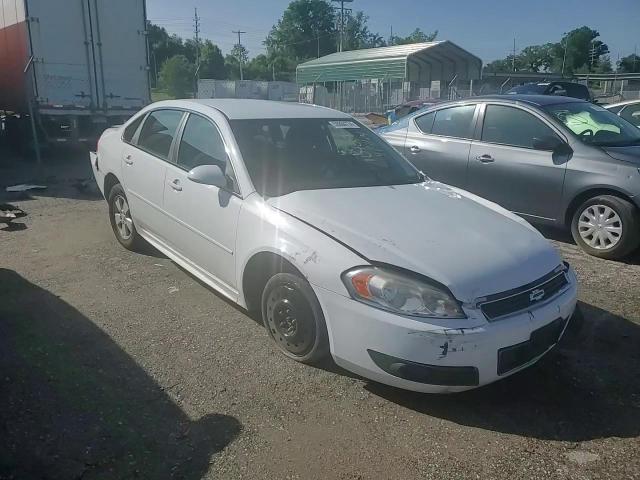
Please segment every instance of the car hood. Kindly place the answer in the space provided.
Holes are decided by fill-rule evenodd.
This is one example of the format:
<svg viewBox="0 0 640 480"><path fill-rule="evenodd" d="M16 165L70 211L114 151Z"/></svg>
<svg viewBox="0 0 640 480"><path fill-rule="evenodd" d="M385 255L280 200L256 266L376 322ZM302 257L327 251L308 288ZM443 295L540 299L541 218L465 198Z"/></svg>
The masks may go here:
<svg viewBox="0 0 640 480"><path fill-rule="evenodd" d="M635 164L640 166L640 145L632 145L634 146L618 147L602 147L605 152L614 159L623 161Z"/></svg>
<svg viewBox="0 0 640 480"><path fill-rule="evenodd" d="M422 184L300 191L268 200L272 206L296 217L344 243L371 261L398 266L427 276L447 286L458 299L470 303L480 297L509 290L534 281L551 271L561 263L558 253L545 238L525 221L496 205L469 193L437 182L428 181Z"/></svg>

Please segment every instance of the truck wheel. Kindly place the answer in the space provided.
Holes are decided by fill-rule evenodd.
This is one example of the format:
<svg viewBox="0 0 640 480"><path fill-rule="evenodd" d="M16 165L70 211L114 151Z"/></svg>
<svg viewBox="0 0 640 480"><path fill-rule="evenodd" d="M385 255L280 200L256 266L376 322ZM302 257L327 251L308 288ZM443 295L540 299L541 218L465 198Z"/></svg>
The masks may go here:
<svg viewBox="0 0 640 480"><path fill-rule="evenodd" d="M124 190L118 182L110 190L108 199L110 220L113 231L119 243L129 250L135 251L142 244L142 239L138 234L132 219L128 202Z"/></svg>
<svg viewBox="0 0 640 480"><path fill-rule="evenodd" d="M640 220L637 210L634 205L623 199L608 195L601 195L589 199L577 208L572 218L571 229L574 240L582 249L591 255L606 259L619 259L629 254L640 245Z"/></svg>
<svg viewBox="0 0 640 480"><path fill-rule="evenodd" d="M270 337L284 354L290 358L303 363L316 363L323 359L328 354L329 348L326 326L322 310L313 290L306 280L297 275L286 273L277 273L267 282L262 295L262 310L263 322Z"/></svg>

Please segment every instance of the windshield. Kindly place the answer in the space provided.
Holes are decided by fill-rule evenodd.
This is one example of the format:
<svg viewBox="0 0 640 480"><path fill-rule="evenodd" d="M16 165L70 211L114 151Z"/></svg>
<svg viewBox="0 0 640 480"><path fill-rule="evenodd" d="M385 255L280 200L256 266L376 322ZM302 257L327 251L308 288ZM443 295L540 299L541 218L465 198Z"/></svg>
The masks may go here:
<svg viewBox="0 0 640 480"><path fill-rule="evenodd" d="M370 130L351 120L339 119L295 119L234 120L230 123L251 179L259 194L270 197L302 190L359 187L416 183L423 181L420 173L394 149Z"/></svg>
<svg viewBox="0 0 640 480"><path fill-rule="evenodd" d="M531 84L525 84L523 85L516 86L510 89L507 93L510 94L543 94L548 86L549 85Z"/></svg>
<svg viewBox="0 0 640 480"><path fill-rule="evenodd" d="M623 146L640 145L640 131L630 123L602 107L585 102L566 103L545 106L545 110L561 121L566 127L584 143L597 146Z"/></svg>

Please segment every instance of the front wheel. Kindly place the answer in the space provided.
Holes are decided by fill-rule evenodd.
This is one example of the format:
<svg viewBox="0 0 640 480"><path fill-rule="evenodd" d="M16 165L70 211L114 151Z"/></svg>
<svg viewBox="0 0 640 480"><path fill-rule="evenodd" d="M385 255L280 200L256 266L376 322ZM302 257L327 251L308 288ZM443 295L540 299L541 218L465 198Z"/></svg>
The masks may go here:
<svg viewBox="0 0 640 480"><path fill-rule="evenodd" d="M627 255L640 245L640 220L635 206L626 200L611 195L601 195L589 199L579 206L572 218L571 229L574 240L586 252L597 257L607 259L620 259Z"/></svg>
<svg viewBox="0 0 640 480"><path fill-rule="evenodd" d="M329 350L327 330L322 310L313 290L307 281L299 276L287 273L277 273L267 282L262 295L262 310L263 322L270 337L285 355L297 361L305 363L317 363L327 355Z"/></svg>

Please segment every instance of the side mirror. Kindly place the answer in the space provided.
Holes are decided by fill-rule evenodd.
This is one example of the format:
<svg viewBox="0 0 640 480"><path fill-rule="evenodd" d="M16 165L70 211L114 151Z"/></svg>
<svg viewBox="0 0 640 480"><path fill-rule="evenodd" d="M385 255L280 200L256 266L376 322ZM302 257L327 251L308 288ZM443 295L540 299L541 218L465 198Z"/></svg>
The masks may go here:
<svg viewBox="0 0 640 480"><path fill-rule="evenodd" d="M219 188L228 189L228 179L221 169L218 165L201 165L190 170L187 175L188 179L196 183L215 186Z"/></svg>
<svg viewBox="0 0 640 480"><path fill-rule="evenodd" d="M537 150L550 151L560 154L566 154L571 152L571 149L568 144L567 144L557 137L549 135L548 136L538 137L533 137L533 148Z"/></svg>

